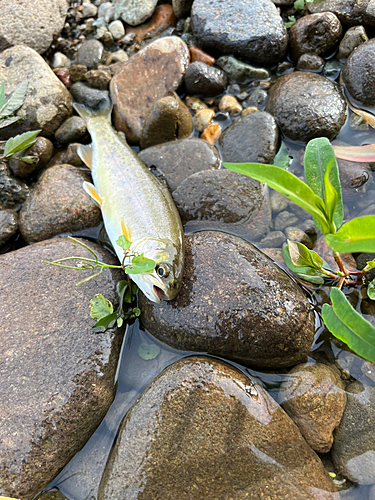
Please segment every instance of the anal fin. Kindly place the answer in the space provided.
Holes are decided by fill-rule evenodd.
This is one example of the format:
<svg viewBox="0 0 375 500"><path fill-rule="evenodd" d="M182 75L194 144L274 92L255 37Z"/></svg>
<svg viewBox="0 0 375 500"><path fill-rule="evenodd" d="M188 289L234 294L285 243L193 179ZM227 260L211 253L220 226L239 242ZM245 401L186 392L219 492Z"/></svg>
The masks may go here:
<svg viewBox="0 0 375 500"><path fill-rule="evenodd" d="M131 232L129 227L125 225L123 218L121 221L121 225L122 233L127 239L129 241L131 241Z"/></svg>
<svg viewBox="0 0 375 500"><path fill-rule="evenodd" d="M102 200L99 195L95 187L92 183L85 181L83 183L83 187L86 192L96 203L99 207L101 206L102 202Z"/></svg>
<svg viewBox="0 0 375 500"><path fill-rule="evenodd" d="M91 144L89 145L80 145L77 149L77 154L90 170L91 170L92 166L92 148Z"/></svg>

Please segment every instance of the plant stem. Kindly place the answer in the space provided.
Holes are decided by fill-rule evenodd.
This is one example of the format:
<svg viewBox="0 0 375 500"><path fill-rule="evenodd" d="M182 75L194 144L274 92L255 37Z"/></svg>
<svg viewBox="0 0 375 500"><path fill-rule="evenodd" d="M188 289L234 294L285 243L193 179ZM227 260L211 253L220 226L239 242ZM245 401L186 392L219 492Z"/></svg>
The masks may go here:
<svg viewBox="0 0 375 500"><path fill-rule="evenodd" d="M349 272L351 271L346 270L346 269L340 257L339 253L334 251L333 254L335 260L341 272L346 276L347 276L352 273Z"/></svg>

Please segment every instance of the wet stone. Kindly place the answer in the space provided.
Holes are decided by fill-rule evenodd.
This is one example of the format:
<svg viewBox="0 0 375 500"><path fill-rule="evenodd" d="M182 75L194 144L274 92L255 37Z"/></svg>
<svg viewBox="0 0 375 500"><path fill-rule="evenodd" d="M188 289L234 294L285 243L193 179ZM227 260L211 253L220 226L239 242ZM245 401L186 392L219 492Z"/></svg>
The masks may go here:
<svg viewBox="0 0 375 500"><path fill-rule="evenodd" d="M195 0L192 7L191 14L193 33L198 40L199 46L213 54L219 51L225 54L230 54L245 60L249 60L254 63L269 65L280 61L286 52L287 44L287 31L273 2L269 0L264 0L257 2L246 2L242 0L234 0L224 5L220 0Z"/></svg>
<svg viewBox="0 0 375 500"><path fill-rule="evenodd" d="M104 417L115 394L115 376L123 331L111 329L102 334L94 334L90 328L95 322L90 318L88 303L99 289L110 301L117 302L116 283L122 277L118 270L105 269L101 275L82 286L76 287L77 281L91 275L91 271L78 272L44 264L42 260L50 261L75 255L85 257L91 255L79 245L64 238L51 240L26 247L0 256L0 292L2 298L0 312L3 322L0 335L0 387L2 403L2 422L0 430L1 455L0 462L0 495L30 500L46 486L87 441ZM100 260L115 264L117 259L94 243L85 241L98 255Z"/></svg>
<svg viewBox="0 0 375 500"><path fill-rule="evenodd" d="M185 16L189 14L193 0L172 0L172 6L175 14L177 18L185 17Z"/></svg>
<svg viewBox="0 0 375 500"><path fill-rule="evenodd" d="M305 360L314 338L314 319L311 307L298 286L268 258L249 243L239 238L220 232L205 231L186 235L185 266L182 288L175 300L158 304L151 303L141 293L140 298L141 320L146 329L158 339L178 349L204 352L235 360L248 366L275 368L294 365Z"/></svg>
<svg viewBox="0 0 375 500"><path fill-rule="evenodd" d="M230 55L220 57L215 63L222 68L228 75L231 81L243 84L248 83L254 80L263 80L269 78L270 75L267 69L257 67L243 62Z"/></svg>
<svg viewBox="0 0 375 500"><path fill-rule="evenodd" d="M317 55L309 53L305 53L300 56L296 68L297 71L304 71L321 72L325 64L323 59Z"/></svg>
<svg viewBox="0 0 375 500"><path fill-rule="evenodd" d="M175 26L177 21L171 5L167 4L164 4L157 6L151 19L140 26L133 27L129 26L126 27L126 38L134 34L133 42L139 43L151 39L153 39L162 34L168 29Z"/></svg>
<svg viewBox="0 0 375 500"><path fill-rule="evenodd" d="M72 232L97 226L101 221L101 212L94 202L86 196L82 186L83 181L90 181L90 175L80 171L69 165L57 165L50 168L43 173L38 182L34 187L29 197L22 207L20 214L20 232L26 242L33 242L40 241L65 232Z"/></svg>
<svg viewBox="0 0 375 500"><path fill-rule="evenodd" d="M109 93L105 90L94 89L82 82L77 82L72 85L70 91L73 97L76 102L81 103L89 107L94 109L99 106L100 103L108 98Z"/></svg>
<svg viewBox="0 0 375 500"><path fill-rule="evenodd" d="M209 108L202 108L204 109L199 109L196 113L194 117L194 121L195 129L199 132L203 132L208 126L211 122L215 114L214 110Z"/></svg>
<svg viewBox="0 0 375 500"><path fill-rule="evenodd" d="M260 242L260 246L263 248L264 247L269 248L267 247L275 248L280 247L285 243L286 239L286 237L282 231L272 231L266 235Z"/></svg>
<svg viewBox="0 0 375 500"><path fill-rule="evenodd" d="M333 47L340 38L342 33L342 29L341 24L337 17L331 12L325 12L304 16L297 20L290 29L289 34L289 43L292 57L296 62L302 54L307 53L323 54Z"/></svg>
<svg viewBox="0 0 375 500"><path fill-rule="evenodd" d="M304 230L299 228L300 227L287 226L284 231L286 238L292 241L295 241L300 242L306 246L310 249L314 248L313 247L313 244L311 238L306 234Z"/></svg>
<svg viewBox="0 0 375 500"><path fill-rule="evenodd" d="M245 107L255 107L259 110L264 110L266 106L268 98L268 95L266 91L258 88L254 90L244 102L243 105Z"/></svg>
<svg viewBox="0 0 375 500"><path fill-rule="evenodd" d="M196 47L190 47L189 49L191 60L191 62L201 62L207 65L212 66L215 64L215 59Z"/></svg>
<svg viewBox="0 0 375 500"><path fill-rule="evenodd" d="M361 484L373 484L375 480L375 438L373 430L373 424L375 416L375 387L369 386L363 386L360 382L356 381L350 384L347 388L347 404L341 421L335 432L332 450L332 457L338 472L351 481Z"/></svg>
<svg viewBox="0 0 375 500"><path fill-rule="evenodd" d="M130 58L128 62L123 63L123 67L113 77L110 84L110 92L114 107L114 122L116 129L124 132L129 143L139 143L141 133L147 117L154 103L164 96L167 91L177 89L181 83L189 61L189 52L185 43L176 37L167 37L156 40ZM142 79L139 78L139 73L143 75Z"/></svg>
<svg viewBox="0 0 375 500"><path fill-rule="evenodd" d="M146 390L124 419L100 486L99 500L142 498L146 500L161 498L168 500L176 500L176 491L180 500L216 500L220 498L230 498L234 500L269 498L300 500L312 498L310 491L319 491L320 500L337 499L334 486L317 455L310 449L293 423L264 389L238 370L220 361L202 357L194 357L176 362L159 375ZM139 476L144 478L140 483Z"/></svg>
<svg viewBox="0 0 375 500"><path fill-rule="evenodd" d="M98 69L96 70L92 70L88 71L85 75L85 79L90 86L90 87L95 88L100 90L104 90L108 89L109 85L112 75L110 71L102 69Z"/></svg>
<svg viewBox="0 0 375 500"><path fill-rule="evenodd" d="M215 170L201 171L185 179L172 194L173 199L180 214L183 224L188 224L189 229L215 229L227 231L238 236L247 236L256 241L268 231L271 221L271 212L267 188L258 182L227 170Z"/></svg>
<svg viewBox="0 0 375 500"><path fill-rule="evenodd" d="M18 216L16 212L7 208L6 210L0 210L0 247L6 243L16 232L18 227Z"/></svg>
<svg viewBox="0 0 375 500"><path fill-rule="evenodd" d="M368 163L353 162L345 160L337 159L340 175L340 179L344 200L357 200L360 192L365 192L367 187L367 183L371 184L372 177L371 174L371 169Z"/></svg>
<svg viewBox="0 0 375 500"><path fill-rule="evenodd" d="M193 121L189 110L183 102L179 98L176 93L171 92L171 94L157 101L152 108L147 118L141 134L140 145L142 149L150 147L159 144L177 139L182 139L190 136L193 131Z"/></svg>
<svg viewBox="0 0 375 500"><path fill-rule="evenodd" d="M342 79L346 89L352 97L364 105L373 106L375 105L375 88L374 84L375 80L375 40L373 39L360 45L351 54L346 61L342 70Z"/></svg>
<svg viewBox="0 0 375 500"><path fill-rule="evenodd" d="M13 158L8 161L9 166L12 171L17 177L24 178L45 167L51 159L54 150L52 142L48 139L43 137L37 137L36 141L32 147L17 154ZM33 163L28 163L17 159L17 157L34 156L37 160Z"/></svg>
<svg viewBox="0 0 375 500"><path fill-rule="evenodd" d="M322 76L308 72L294 72L280 77L270 90L267 111L273 115L282 132L290 139L295 140L308 141L317 137L326 137L331 140L337 135L344 124L347 116L347 105L337 84Z"/></svg>
<svg viewBox="0 0 375 500"><path fill-rule="evenodd" d="M218 68L207 65L201 62L192 62L189 66L186 72L184 81L185 82L187 94L198 95L205 97L211 97L222 93L227 85L228 79L224 71Z"/></svg>
<svg viewBox="0 0 375 500"><path fill-rule="evenodd" d="M199 171L219 168L220 164L220 159L216 148L205 142L195 138L190 138L163 144L145 149L138 154L139 158L149 167L153 166L165 176L170 189L175 190L182 181L191 175Z"/></svg>
<svg viewBox="0 0 375 500"><path fill-rule="evenodd" d="M53 56L52 64L52 68L54 69L59 68L70 67L71 63L71 60L64 54L60 52L55 52Z"/></svg>
<svg viewBox="0 0 375 500"><path fill-rule="evenodd" d="M92 40L85 41L78 50L77 55L77 63L85 66L90 69L96 68L101 62L103 58L103 53L104 49L103 45L99 40L91 39Z"/></svg>
<svg viewBox="0 0 375 500"><path fill-rule="evenodd" d="M295 225L298 221L298 217L297 217L292 213L286 210L281 212L275 217L274 224L276 230L282 230L289 226L291 226Z"/></svg>
<svg viewBox="0 0 375 500"><path fill-rule="evenodd" d="M83 18L95 17L97 14L98 10L97 6L90 2L90 0L83 0L82 7L82 14Z"/></svg>
<svg viewBox="0 0 375 500"><path fill-rule="evenodd" d="M289 373L288 379L280 388L279 397L283 408L297 426L306 440L313 450L319 453L327 453L331 448L333 441L333 431L339 424L345 408L346 402L345 386L341 379L336 368L319 363L307 363L293 368Z"/></svg>
<svg viewBox="0 0 375 500"><path fill-rule="evenodd" d="M280 212L286 208L287 208L288 204L288 199L276 191L272 190L270 190L270 202L272 210L272 211L277 213Z"/></svg>
<svg viewBox="0 0 375 500"><path fill-rule="evenodd" d="M112 3L115 9L114 13L116 18L120 17L123 21L132 26L136 26L142 23L152 16L154 10L158 0L113 0Z"/></svg>
<svg viewBox="0 0 375 500"><path fill-rule="evenodd" d="M11 175L10 171L5 163L0 162L0 209L11 209L18 208L25 200L29 193L29 189L27 185L23 182L15 178Z"/></svg>
<svg viewBox="0 0 375 500"><path fill-rule="evenodd" d="M222 111L227 112L230 114L236 114L241 112L242 111L242 107L234 96L228 95L224 95L221 99L219 105L219 109Z"/></svg>
<svg viewBox="0 0 375 500"><path fill-rule="evenodd" d="M256 112L237 119L225 130L219 140L223 162L250 162L271 163L276 153L279 135L278 128L274 119L269 113L263 112Z"/></svg>
<svg viewBox="0 0 375 500"><path fill-rule="evenodd" d="M351 26L356 25L363 24L375 25L375 12L371 2L371 0L359 0L355 2L349 2L346 0L320 0L322 1L308 3L307 6L308 11L312 14L320 12L331 12L335 14L343 24Z"/></svg>
<svg viewBox="0 0 375 500"><path fill-rule="evenodd" d="M27 131L41 129L41 135L47 137L51 136L63 121L72 114L72 99L70 93L39 54L29 47L19 45L4 51L0 53L0 82L6 81L6 93L13 91L19 83L27 79L28 85L24 103L15 114L24 117L16 123L0 130L3 139L9 138Z"/></svg>
<svg viewBox="0 0 375 500"><path fill-rule="evenodd" d="M79 143L70 143L66 149L60 150L54 155L51 161L51 165L49 166L66 164L78 167L80 167L84 165L81 159L77 154L77 150L80 145Z"/></svg>
<svg viewBox="0 0 375 500"><path fill-rule="evenodd" d="M88 69L86 65L80 64L72 64L70 68L70 76L72 81L75 82L79 82L86 79L85 78Z"/></svg>
<svg viewBox="0 0 375 500"><path fill-rule="evenodd" d="M350 28L349 28L342 39L340 43L339 48L337 55L336 54L337 59L347 59L354 49L360 45L368 41L368 38L364 26L355 26Z"/></svg>
<svg viewBox="0 0 375 500"><path fill-rule="evenodd" d="M59 143L64 144L71 142L78 141L84 138L87 133L86 123L81 117L77 116L72 116L65 121L57 130L55 133L55 138Z"/></svg>

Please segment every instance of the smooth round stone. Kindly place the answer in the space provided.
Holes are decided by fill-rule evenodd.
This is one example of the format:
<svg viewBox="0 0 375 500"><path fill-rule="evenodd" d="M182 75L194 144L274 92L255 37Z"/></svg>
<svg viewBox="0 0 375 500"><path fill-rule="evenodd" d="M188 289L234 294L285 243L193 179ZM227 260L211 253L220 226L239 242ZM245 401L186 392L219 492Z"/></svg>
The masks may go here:
<svg viewBox="0 0 375 500"><path fill-rule="evenodd" d="M84 137L87 133L86 123L81 117L77 116L72 116L65 121L58 129L55 133L55 137L58 142L62 144L78 141Z"/></svg>
<svg viewBox="0 0 375 500"><path fill-rule="evenodd" d="M150 302L140 293L141 321L147 330L158 339L178 349L204 352L235 360L245 365L266 368L277 368L290 366L305 360L313 341L315 329L312 308L298 286L266 256L249 243L239 238L220 232L205 231L186 235L185 268L181 290L174 301L157 304Z"/></svg>
<svg viewBox="0 0 375 500"><path fill-rule="evenodd" d="M333 483L318 457L305 442L297 428L285 413L261 386L235 368L217 360L201 357L192 357L177 362L170 366L153 381L126 416L121 426L99 489L99 500L144 498L144 500L216 500L221 499L242 500L277 499L304 500L312 498L311 491L318 492L320 500L338 500Z"/></svg>
<svg viewBox="0 0 375 500"><path fill-rule="evenodd" d="M78 147L82 144L76 143L72 143L67 145L67 149L59 149L53 157L51 161L50 166L66 164L73 166L80 167L84 165L80 157L78 156L77 151Z"/></svg>
<svg viewBox="0 0 375 500"><path fill-rule="evenodd" d="M214 145L219 139L222 131L219 123L210 123L204 130L201 135L199 139L205 140L210 144Z"/></svg>
<svg viewBox="0 0 375 500"><path fill-rule="evenodd" d="M363 24L375 25L375 10L371 0L358 0L354 2L349 2L346 0L321 0L318 2L310 2L306 4L308 11L312 14L322 12L332 12L338 17L341 23L351 26Z"/></svg>
<svg viewBox="0 0 375 500"><path fill-rule="evenodd" d="M18 225L18 217L17 213L12 210L8 209L6 210L0 210L0 247L6 243L17 231Z"/></svg>
<svg viewBox="0 0 375 500"><path fill-rule="evenodd" d="M276 153L279 135L278 128L274 119L269 113L263 112L256 112L237 119L225 130L219 140L219 144L224 162L250 162L271 163Z"/></svg>
<svg viewBox="0 0 375 500"><path fill-rule="evenodd" d="M302 54L307 53L323 54L335 45L340 38L342 33L342 29L341 24L337 17L331 12L325 12L304 16L297 20L291 27L289 33L289 43L292 57L296 62Z"/></svg>
<svg viewBox="0 0 375 500"><path fill-rule="evenodd" d="M307 72L297 72L281 76L270 89L267 111L273 115L282 132L289 138L306 142L317 137L326 137L332 140L339 132L347 119L347 105L337 84L322 76Z"/></svg>
<svg viewBox="0 0 375 500"><path fill-rule="evenodd" d="M157 38L159 36L162 38L174 35L174 27L176 26L177 20L174 14L172 6L166 3L156 6L153 16L147 21L139 26L134 27L128 26L126 28L126 36L122 41L127 40L129 36L134 35L132 43L139 44L143 42Z"/></svg>
<svg viewBox="0 0 375 500"><path fill-rule="evenodd" d="M305 53L300 56L296 68L297 71L302 71L321 72L323 69L325 63L323 59L317 55L309 53Z"/></svg>
<svg viewBox="0 0 375 500"><path fill-rule="evenodd" d="M72 85L70 91L73 97L76 102L81 103L89 107L94 109L98 107L100 103L108 99L109 94L107 90L101 90L92 88L82 82L77 82Z"/></svg>
<svg viewBox="0 0 375 500"><path fill-rule="evenodd" d="M339 48L337 55L336 54L337 59L347 59L354 49L360 45L368 41L368 37L365 30L364 26L355 26L348 29L340 43Z"/></svg>
<svg viewBox="0 0 375 500"><path fill-rule="evenodd" d="M221 94L224 90L228 83L228 79L224 71L218 68L207 65L198 61L190 64L186 72L184 80L186 88L187 94L198 95L205 97L209 97Z"/></svg>
<svg viewBox="0 0 375 500"><path fill-rule="evenodd" d="M29 189L27 184L13 177L5 163L0 162L0 209L13 209L17 208L24 202L27 197L29 193Z"/></svg>
<svg viewBox="0 0 375 500"><path fill-rule="evenodd" d="M51 159L54 150L52 142L48 139L43 137L37 137L36 141L33 146L25 151L18 153L16 157L32 156L36 157L36 161L33 163L28 163L15 158L9 160L8 164L12 171L17 177L24 178L37 171L45 167Z"/></svg>
<svg viewBox="0 0 375 500"><path fill-rule="evenodd" d="M101 212L94 202L86 196L82 186L83 181L90 181L90 176L69 165L55 165L44 172L20 211L20 232L26 242L37 242L67 232L72 232L97 226L101 221Z"/></svg>
<svg viewBox="0 0 375 500"><path fill-rule="evenodd" d="M71 60L64 54L60 52L55 52L53 56L52 65L53 69L66 67L70 67L71 63Z"/></svg>
<svg viewBox="0 0 375 500"><path fill-rule="evenodd" d="M116 51L111 53L108 57L106 61L106 65L109 66L118 62L125 62L129 60L129 56L128 55L123 49L120 49Z"/></svg>
<svg viewBox="0 0 375 500"><path fill-rule="evenodd" d="M112 34L114 39L117 40L125 36L125 30L123 24L120 20L116 20L116 21L111 22L108 27L109 30Z"/></svg>
<svg viewBox="0 0 375 500"><path fill-rule="evenodd" d="M230 77L231 81L244 84L250 82L254 80L263 80L269 78L270 74L268 70L251 65L243 62L230 55L220 57L215 63L222 68L228 75Z"/></svg>
<svg viewBox="0 0 375 500"><path fill-rule="evenodd" d="M0 17L0 52L10 47L18 45L26 45L41 54L49 48L54 38L59 35L64 26L65 20L69 4L64 0L24 0L15 2L14 0L1 0Z"/></svg>
<svg viewBox="0 0 375 500"><path fill-rule="evenodd" d="M365 184L371 184L372 177L371 174L371 169L368 163L353 162L339 159L338 164L340 175L340 180L343 192L344 200L354 200L358 199L358 193L366 191L367 185Z"/></svg>
<svg viewBox="0 0 375 500"><path fill-rule="evenodd" d="M72 81L75 82L79 82L86 79L85 78L86 74L88 70L87 66L80 64L72 64L69 70L70 76Z"/></svg>
<svg viewBox="0 0 375 500"><path fill-rule="evenodd" d="M104 49L103 44L99 40L91 39L92 40L85 41L78 50L77 55L77 63L85 66L90 69L94 69L102 62Z"/></svg>
<svg viewBox="0 0 375 500"><path fill-rule="evenodd" d="M262 249L267 248L274 248L281 247L285 242L286 241L286 237L282 231L272 231L266 235L260 242L260 245Z"/></svg>
<svg viewBox="0 0 375 500"><path fill-rule="evenodd" d="M350 95L356 100L365 105L371 106L375 106L375 40L373 39L360 45L351 54L346 61L342 70L342 81Z"/></svg>
<svg viewBox="0 0 375 500"><path fill-rule="evenodd" d="M142 23L152 16L156 6L158 0L113 0L112 3L114 7L115 11L115 18L121 17L124 22L132 26L136 26Z"/></svg>
<svg viewBox="0 0 375 500"><path fill-rule="evenodd" d="M242 107L234 96L228 95L226 95L221 98L219 105L219 109L222 111L227 112L230 114L237 114L241 112L242 111Z"/></svg>
<svg viewBox="0 0 375 500"><path fill-rule="evenodd" d="M72 97L67 89L40 55L32 49L21 44L0 53L0 82L6 81L6 93L16 88L21 82L27 79L28 85L24 102L16 114L23 117L18 122L0 130L2 139L6 139L27 131L41 129L40 134L46 137L51 136L64 120L72 114Z"/></svg>
<svg viewBox="0 0 375 500"><path fill-rule="evenodd" d="M280 212L276 217L274 221L274 224L275 230L282 230L289 226L291 226L295 225L298 221L298 217L297 217L292 213L285 210L285 211Z"/></svg>
<svg viewBox="0 0 375 500"><path fill-rule="evenodd" d="M166 179L171 190L175 190L182 181L191 175L199 171L219 168L220 164L220 158L216 149L206 142L196 138L191 138L158 145L141 151L138 155L141 160L149 167L154 166Z"/></svg>
<svg viewBox="0 0 375 500"><path fill-rule="evenodd" d="M289 373L287 380L280 386L279 399L283 408L297 426L306 440L313 450L319 453L328 453L332 446L333 440L333 431L339 424L345 408L346 402L345 386L340 377L337 369L320 363L309 363L295 366Z"/></svg>
<svg viewBox="0 0 375 500"><path fill-rule="evenodd" d="M210 108L205 108L198 110L194 116L194 123L195 127L198 132L203 132L206 128L211 122L215 114L214 110Z"/></svg>
<svg viewBox="0 0 375 500"><path fill-rule="evenodd" d="M190 230L194 228L205 229L216 229L230 232L239 236L247 236L256 241L267 232L271 222L271 211L268 198L268 193L262 184L249 178L224 169L202 171L194 174L184 180L172 194L183 224L187 224Z"/></svg>
<svg viewBox="0 0 375 500"><path fill-rule="evenodd" d="M85 78L89 86L96 89L102 90L106 90L109 88L109 84L111 80L112 76L111 72L109 70L101 69L96 69L88 71L85 75Z"/></svg>
<svg viewBox="0 0 375 500"><path fill-rule="evenodd" d="M231 54L245 60L249 60L254 63L269 65L280 61L285 54L287 47L287 31L275 6L271 0L262 0L255 2L250 2L243 0L233 0L224 4L221 0L195 0L191 10L191 17L193 32L198 41L199 46L210 53L219 51L225 54Z"/></svg>
<svg viewBox="0 0 375 500"><path fill-rule="evenodd" d="M92 3L91 4L90 0L83 0L82 7L82 16L84 19L87 18L94 17L97 15L98 11L98 7Z"/></svg>
<svg viewBox="0 0 375 500"><path fill-rule="evenodd" d="M87 250L66 238L59 238L28 246L0 256L0 284L1 296L0 313L3 320L0 335L0 388L2 404L0 433L1 455L0 495L27 500L31 500L52 481L73 456L81 449L102 421L114 397L116 388L115 378L124 329L113 328L95 335L91 328L95 322L90 317L89 301L99 291L118 308L116 283L123 278L122 273L114 269L105 269L101 275L78 287L77 282L94 274L89 270L75 271L48 265L41 261L51 261L72 256L85 257L92 256ZM98 254L99 260L115 265L118 260L98 245L88 241L82 241Z"/></svg>
<svg viewBox="0 0 375 500"><path fill-rule="evenodd" d="M255 107L262 112L265 108L267 103L268 97L268 95L266 91L262 89L258 88L251 92L251 93L249 97L244 101L243 106L246 107Z"/></svg>
<svg viewBox="0 0 375 500"><path fill-rule="evenodd" d="M304 230L298 227L291 226L287 226L284 231L286 238L292 241L296 241L302 243L310 249L314 248L311 240L310 237L306 234Z"/></svg>

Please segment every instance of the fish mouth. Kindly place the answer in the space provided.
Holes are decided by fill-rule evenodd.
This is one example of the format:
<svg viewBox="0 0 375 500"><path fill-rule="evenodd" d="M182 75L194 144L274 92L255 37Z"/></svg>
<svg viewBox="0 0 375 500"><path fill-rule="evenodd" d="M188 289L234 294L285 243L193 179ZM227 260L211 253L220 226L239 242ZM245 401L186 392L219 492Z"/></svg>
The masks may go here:
<svg viewBox="0 0 375 500"><path fill-rule="evenodd" d="M163 290L159 287L157 285L153 285L152 290L153 288L154 295L160 300L158 301L165 300L169 300L167 296Z"/></svg>

